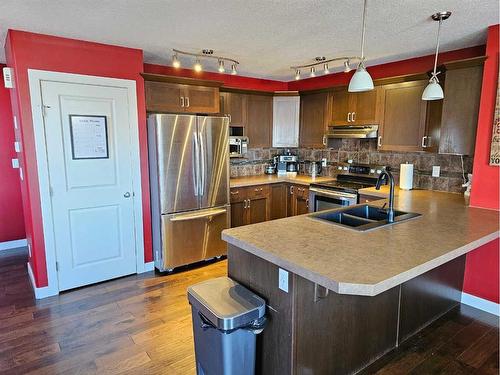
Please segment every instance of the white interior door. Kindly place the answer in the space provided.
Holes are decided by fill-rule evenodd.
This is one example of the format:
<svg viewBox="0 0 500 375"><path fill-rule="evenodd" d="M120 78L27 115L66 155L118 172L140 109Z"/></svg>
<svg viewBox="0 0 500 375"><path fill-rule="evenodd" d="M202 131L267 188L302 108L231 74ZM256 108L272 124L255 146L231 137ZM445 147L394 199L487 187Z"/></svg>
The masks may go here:
<svg viewBox="0 0 500 375"><path fill-rule="evenodd" d="M126 88L46 81L42 81L41 86L50 190L59 290L64 290L114 278L136 272L136 253L133 190L131 131L130 126L128 95Z"/></svg>

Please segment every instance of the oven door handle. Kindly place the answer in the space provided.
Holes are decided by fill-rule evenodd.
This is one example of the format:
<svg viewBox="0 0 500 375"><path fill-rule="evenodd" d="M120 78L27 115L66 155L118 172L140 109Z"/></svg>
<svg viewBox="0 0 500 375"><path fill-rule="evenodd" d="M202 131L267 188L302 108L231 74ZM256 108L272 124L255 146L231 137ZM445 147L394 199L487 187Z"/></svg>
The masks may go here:
<svg viewBox="0 0 500 375"><path fill-rule="evenodd" d="M329 190L313 187L309 189L311 190L310 191L315 193L319 195L325 196L339 198L354 199L358 198L356 194L352 194L335 191L336 192L329 191Z"/></svg>

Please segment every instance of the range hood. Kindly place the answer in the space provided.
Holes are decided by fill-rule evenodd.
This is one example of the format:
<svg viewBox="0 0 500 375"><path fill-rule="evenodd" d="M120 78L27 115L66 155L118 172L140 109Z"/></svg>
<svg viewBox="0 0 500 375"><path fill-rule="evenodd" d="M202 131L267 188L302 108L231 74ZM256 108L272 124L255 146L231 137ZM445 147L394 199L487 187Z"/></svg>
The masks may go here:
<svg viewBox="0 0 500 375"><path fill-rule="evenodd" d="M377 138L378 134L378 125L336 125L328 127L328 132L325 136L329 139L342 138Z"/></svg>

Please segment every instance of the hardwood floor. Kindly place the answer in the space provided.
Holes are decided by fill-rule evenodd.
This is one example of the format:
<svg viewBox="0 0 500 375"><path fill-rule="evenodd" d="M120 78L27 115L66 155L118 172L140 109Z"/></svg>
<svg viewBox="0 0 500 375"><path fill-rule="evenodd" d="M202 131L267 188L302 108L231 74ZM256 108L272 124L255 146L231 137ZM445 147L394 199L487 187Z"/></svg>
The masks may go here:
<svg viewBox="0 0 500 375"><path fill-rule="evenodd" d="M227 262L223 261L199 268L168 276L156 276L153 272L123 278L64 293L59 296L37 301L33 297L26 270L27 253L24 249L0 251L0 373L13 374L184 374L195 374L190 307L186 295L187 286L206 279L226 275ZM379 360L362 374L498 374L498 318L465 305L447 314L400 347Z"/></svg>

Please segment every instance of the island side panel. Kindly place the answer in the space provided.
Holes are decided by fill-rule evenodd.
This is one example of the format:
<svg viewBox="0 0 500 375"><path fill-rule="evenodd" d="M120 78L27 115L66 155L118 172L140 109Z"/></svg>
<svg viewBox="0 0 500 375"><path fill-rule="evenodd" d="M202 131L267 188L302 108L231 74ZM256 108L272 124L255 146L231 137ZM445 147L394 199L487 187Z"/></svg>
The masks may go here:
<svg viewBox="0 0 500 375"><path fill-rule="evenodd" d="M374 297L359 296L338 294L330 290L326 297L314 301L314 283L299 276L295 277L295 374L350 374L362 369L384 354L396 347L399 297L399 286L393 288Z"/></svg>
<svg viewBox="0 0 500 375"><path fill-rule="evenodd" d="M461 300L461 295L463 284L465 264L465 255L463 255L402 284L401 289L400 323L399 336L399 343L404 341L423 328L459 304Z"/></svg>
<svg viewBox="0 0 500 375"><path fill-rule="evenodd" d="M289 289L288 294L278 288L278 267L271 263L229 244L228 249L228 276L246 287L265 299L268 306L266 310L267 323L263 332L257 338L256 374L268 375L281 374L292 374L293 314L292 310L293 306L294 274L289 273Z"/></svg>

